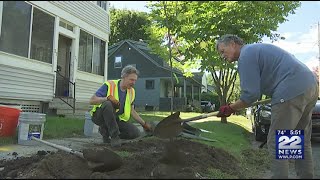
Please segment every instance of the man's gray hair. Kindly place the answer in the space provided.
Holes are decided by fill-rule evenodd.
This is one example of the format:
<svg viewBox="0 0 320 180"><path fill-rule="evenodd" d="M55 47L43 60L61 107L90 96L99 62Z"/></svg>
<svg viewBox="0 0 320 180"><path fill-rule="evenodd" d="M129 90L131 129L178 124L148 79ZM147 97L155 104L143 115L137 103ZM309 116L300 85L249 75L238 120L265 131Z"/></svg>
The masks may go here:
<svg viewBox="0 0 320 180"><path fill-rule="evenodd" d="M242 39L235 35L231 34L228 34L224 35L217 40L216 45L216 49L218 49L219 44L224 43L226 45L227 45L231 42L234 42L239 45L243 45L244 43Z"/></svg>
<svg viewBox="0 0 320 180"><path fill-rule="evenodd" d="M133 66L132 65L128 65L124 67L121 72L121 78L123 78L129 75L129 74L133 74L133 73L137 75L139 75L139 71Z"/></svg>

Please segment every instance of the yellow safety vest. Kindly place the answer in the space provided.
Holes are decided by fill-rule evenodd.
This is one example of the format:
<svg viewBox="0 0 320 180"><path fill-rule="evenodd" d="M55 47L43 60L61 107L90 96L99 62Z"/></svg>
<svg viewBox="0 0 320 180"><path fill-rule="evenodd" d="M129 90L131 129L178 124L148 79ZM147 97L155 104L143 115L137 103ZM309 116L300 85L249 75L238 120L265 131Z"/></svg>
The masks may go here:
<svg viewBox="0 0 320 180"><path fill-rule="evenodd" d="M135 98L135 92L134 88L129 88L131 89L127 89L125 102L124 109L124 113L119 115L119 119L124 121L128 121L130 119L131 109L131 105ZM108 90L106 96L106 97L110 95L115 96L113 97L119 101L118 88L118 84L119 80L109 80L104 83L108 86ZM93 116L93 114L99 106L100 108L102 104L98 104L100 105L94 105L91 111L90 112L91 116ZM119 110L120 109L115 110L118 112Z"/></svg>

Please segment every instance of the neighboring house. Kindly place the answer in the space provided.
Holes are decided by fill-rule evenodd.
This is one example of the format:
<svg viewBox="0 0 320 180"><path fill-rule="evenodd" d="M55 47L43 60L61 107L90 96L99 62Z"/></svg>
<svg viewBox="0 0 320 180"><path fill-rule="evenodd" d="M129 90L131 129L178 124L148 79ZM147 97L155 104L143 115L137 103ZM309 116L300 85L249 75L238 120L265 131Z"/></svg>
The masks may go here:
<svg viewBox="0 0 320 180"><path fill-rule="evenodd" d="M24 111L35 112L47 112L51 109L55 110L57 114L72 114L72 107L76 106L76 110L80 108L87 110L89 106L89 99L107 78L106 68L108 49L108 42L110 31L110 19L108 1L0 1L0 23L1 27L0 38L0 104L16 104L20 105ZM84 116L83 111L79 114ZM62 107L66 108L59 111Z"/></svg>
<svg viewBox="0 0 320 180"><path fill-rule="evenodd" d="M207 78L205 74L202 76L202 85L203 85L201 89L201 94L203 92L207 92L208 91L208 87Z"/></svg>
<svg viewBox="0 0 320 180"><path fill-rule="evenodd" d="M195 106L200 108L200 103L201 83L203 74L197 74L192 78L187 78L183 76L183 73L175 69L174 72L178 80L178 83L173 75L174 81L174 95L172 95L171 74L171 69L168 63L155 54L152 54L146 43L129 40L123 40L109 47L108 60L108 79L119 79L122 68L129 64L134 65L139 70L140 74L135 86L136 93L135 106L137 108L145 108L146 106L150 106L157 110L163 111L167 111L171 109L171 97L174 97L173 110L185 110L188 104Z"/></svg>
<svg viewBox="0 0 320 180"><path fill-rule="evenodd" d="M212 85L207 85L207 93L208 91L211 92L215 92L215 87Z"/></svg>

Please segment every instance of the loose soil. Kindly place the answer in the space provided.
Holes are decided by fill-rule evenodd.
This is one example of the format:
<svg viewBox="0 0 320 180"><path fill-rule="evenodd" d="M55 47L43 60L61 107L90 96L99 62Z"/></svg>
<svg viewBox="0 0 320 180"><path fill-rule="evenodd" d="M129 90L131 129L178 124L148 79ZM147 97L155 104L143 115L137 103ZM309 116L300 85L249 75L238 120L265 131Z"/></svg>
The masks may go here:
<svg viewBox="0 0 320 180"><path fill-rule="evenodd" d="M115 170L110 171L106 170L101 172L95 172L90 169L86 160L80 158L74 155L59 151L55 152L41 151L30 157L21 157L11 160L0 160L0 179L40 178L61 179L135 179L197 179L208 178L208 167L218 169L222 172L242 179L241 175L244 170L240 166L240 164L236 158L224 150L182 138L177 138L172 140L153 138L124 144L120 147L113 148L108 144L89 144L88 147L98 149L107 148L119 154L122 158L123 163L121 167Z"/></svg>

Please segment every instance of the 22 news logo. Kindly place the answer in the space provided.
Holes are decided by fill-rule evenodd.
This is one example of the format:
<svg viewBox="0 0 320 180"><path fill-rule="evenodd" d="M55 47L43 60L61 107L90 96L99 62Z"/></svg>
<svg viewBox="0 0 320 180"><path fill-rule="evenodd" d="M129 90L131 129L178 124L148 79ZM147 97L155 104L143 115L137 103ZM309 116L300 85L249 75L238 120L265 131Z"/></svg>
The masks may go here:
<svg viewBox="0 0 320 180"><path fill-rule="evenodd" d="M304 130L276 130L276 159L304 159Z"/></svg>

